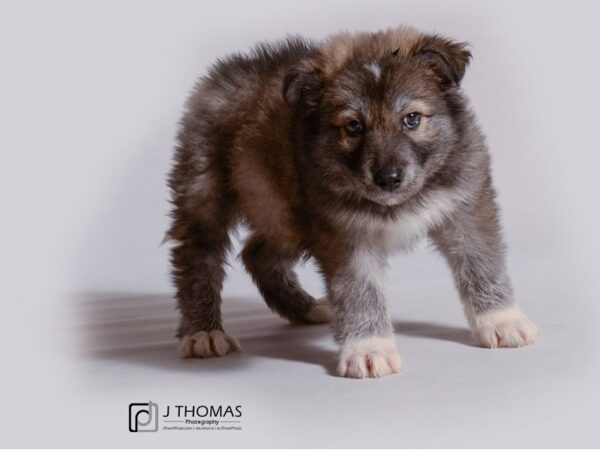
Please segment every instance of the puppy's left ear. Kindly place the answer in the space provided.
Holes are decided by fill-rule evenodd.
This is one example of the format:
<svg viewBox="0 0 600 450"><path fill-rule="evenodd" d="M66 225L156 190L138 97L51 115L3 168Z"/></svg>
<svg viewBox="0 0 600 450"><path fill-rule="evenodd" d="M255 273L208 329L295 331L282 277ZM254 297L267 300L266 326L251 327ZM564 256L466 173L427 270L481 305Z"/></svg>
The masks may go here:
<svg viewBox="0 0 600 450"><path fill-rule="evenodd" d="M319 105L322 84L320 75L320 71L316 62L312 60L303 60L285 75L283 82L282 90L283 96L287 104L292 108L301 107L313 109Z"/></svg>
<svg viewBox="0 0 600 450"><path fill-rule="evenodd" d="M466 43L459 43L451 41L443 37L435 35L431 35L422 37L412 50L412 55L416 59L431 71L438 80L441 86L446 89L454 86L458 87L465 73L466 68L471 58L471 53L468 49Z"/></svg>

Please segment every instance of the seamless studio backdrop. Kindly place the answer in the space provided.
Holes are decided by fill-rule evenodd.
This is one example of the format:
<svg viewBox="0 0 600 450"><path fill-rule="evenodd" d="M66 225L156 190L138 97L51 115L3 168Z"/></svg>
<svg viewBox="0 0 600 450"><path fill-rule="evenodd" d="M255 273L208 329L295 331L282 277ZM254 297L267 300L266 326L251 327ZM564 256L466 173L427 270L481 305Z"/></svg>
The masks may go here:
<svg viewBox="0 0 600 450"><path fill-rule="evenodd" d="M0 121L3 301L0 316L2 446L143 446L147 447L432 446L598 446L597 405L600 399L599 316L598 106L600 102L598 57L600 3L594 2L362 1L225 1L97 1L83 2L3 1L0 5ZM424 244L389 261L387 292L406 372L377 380L357 381L335 377L335 347L327 326L292 326L270 313L233 253L224 292L224 326L240 340L245 352L221 359L184 361L177 358L173 336L177 319L168 272L168 245L158 246L168 225L168 193L165 184L182 105L193 83L217 57L295 32L317 39L340 30L375 30L405 23L470 43L474 57L463 84L488 138L507 240L509 268L518 300L543 331L539 344L531 348L492 351L473 347L450 274L441 258ZM243 405L242 431L128 432L128 404L150 400L160 405ZM298 269L305 287L316 296L324 289L310 262Z"/></svg>

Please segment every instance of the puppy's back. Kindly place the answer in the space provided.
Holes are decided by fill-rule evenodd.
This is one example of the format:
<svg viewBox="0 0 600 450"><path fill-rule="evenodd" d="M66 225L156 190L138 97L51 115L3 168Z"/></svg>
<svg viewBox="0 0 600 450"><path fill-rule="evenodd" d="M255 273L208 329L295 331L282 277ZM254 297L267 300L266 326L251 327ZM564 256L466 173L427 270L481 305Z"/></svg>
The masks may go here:
<svg viewBox="0 0 600 450"><path fill-rule="evenodd" d="M316 44L299 36L295 36L273 43L262 43L255 46L248 53L235 53L218 60L210 67L207 74L200 79L196 85L187 105L190 112L200 113L204 111L214 113L234 112L249 106L258 99L271 84L274 79L281 79L284 73L302 59L316 54L318 48Z"/></svg>

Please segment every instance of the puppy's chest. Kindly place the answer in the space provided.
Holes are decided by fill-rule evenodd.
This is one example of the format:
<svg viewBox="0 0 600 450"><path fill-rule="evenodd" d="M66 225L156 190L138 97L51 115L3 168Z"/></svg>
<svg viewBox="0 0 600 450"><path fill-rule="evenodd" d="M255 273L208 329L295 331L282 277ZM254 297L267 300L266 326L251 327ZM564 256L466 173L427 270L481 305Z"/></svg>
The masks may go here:
<svg viewBox="0 0 600 450"><path fill-rule="evenodd" d="M395 219L385 223L377 230L376 235L380 244L388 251L408 249L427 234L430 229L440 224L455 211L458 203L458 199L452 192L442 191L437 191L424 198L417 206L410 210L401 212Z"/></svg>

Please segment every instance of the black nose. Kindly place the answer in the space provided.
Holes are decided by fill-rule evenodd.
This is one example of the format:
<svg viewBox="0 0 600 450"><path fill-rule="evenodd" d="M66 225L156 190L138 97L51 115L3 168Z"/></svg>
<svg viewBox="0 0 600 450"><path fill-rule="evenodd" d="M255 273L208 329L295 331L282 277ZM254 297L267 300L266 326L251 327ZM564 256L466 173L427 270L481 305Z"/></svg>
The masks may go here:
<svg viewBox="0 0 600 450"><path fill-rule="evenodd" d="M402 170L394 166L389 166L383 168L376 172L374 176L374 180L375 184L381 188L390 192L397 190L400 186L402 181L403 175Z"/></svg>

